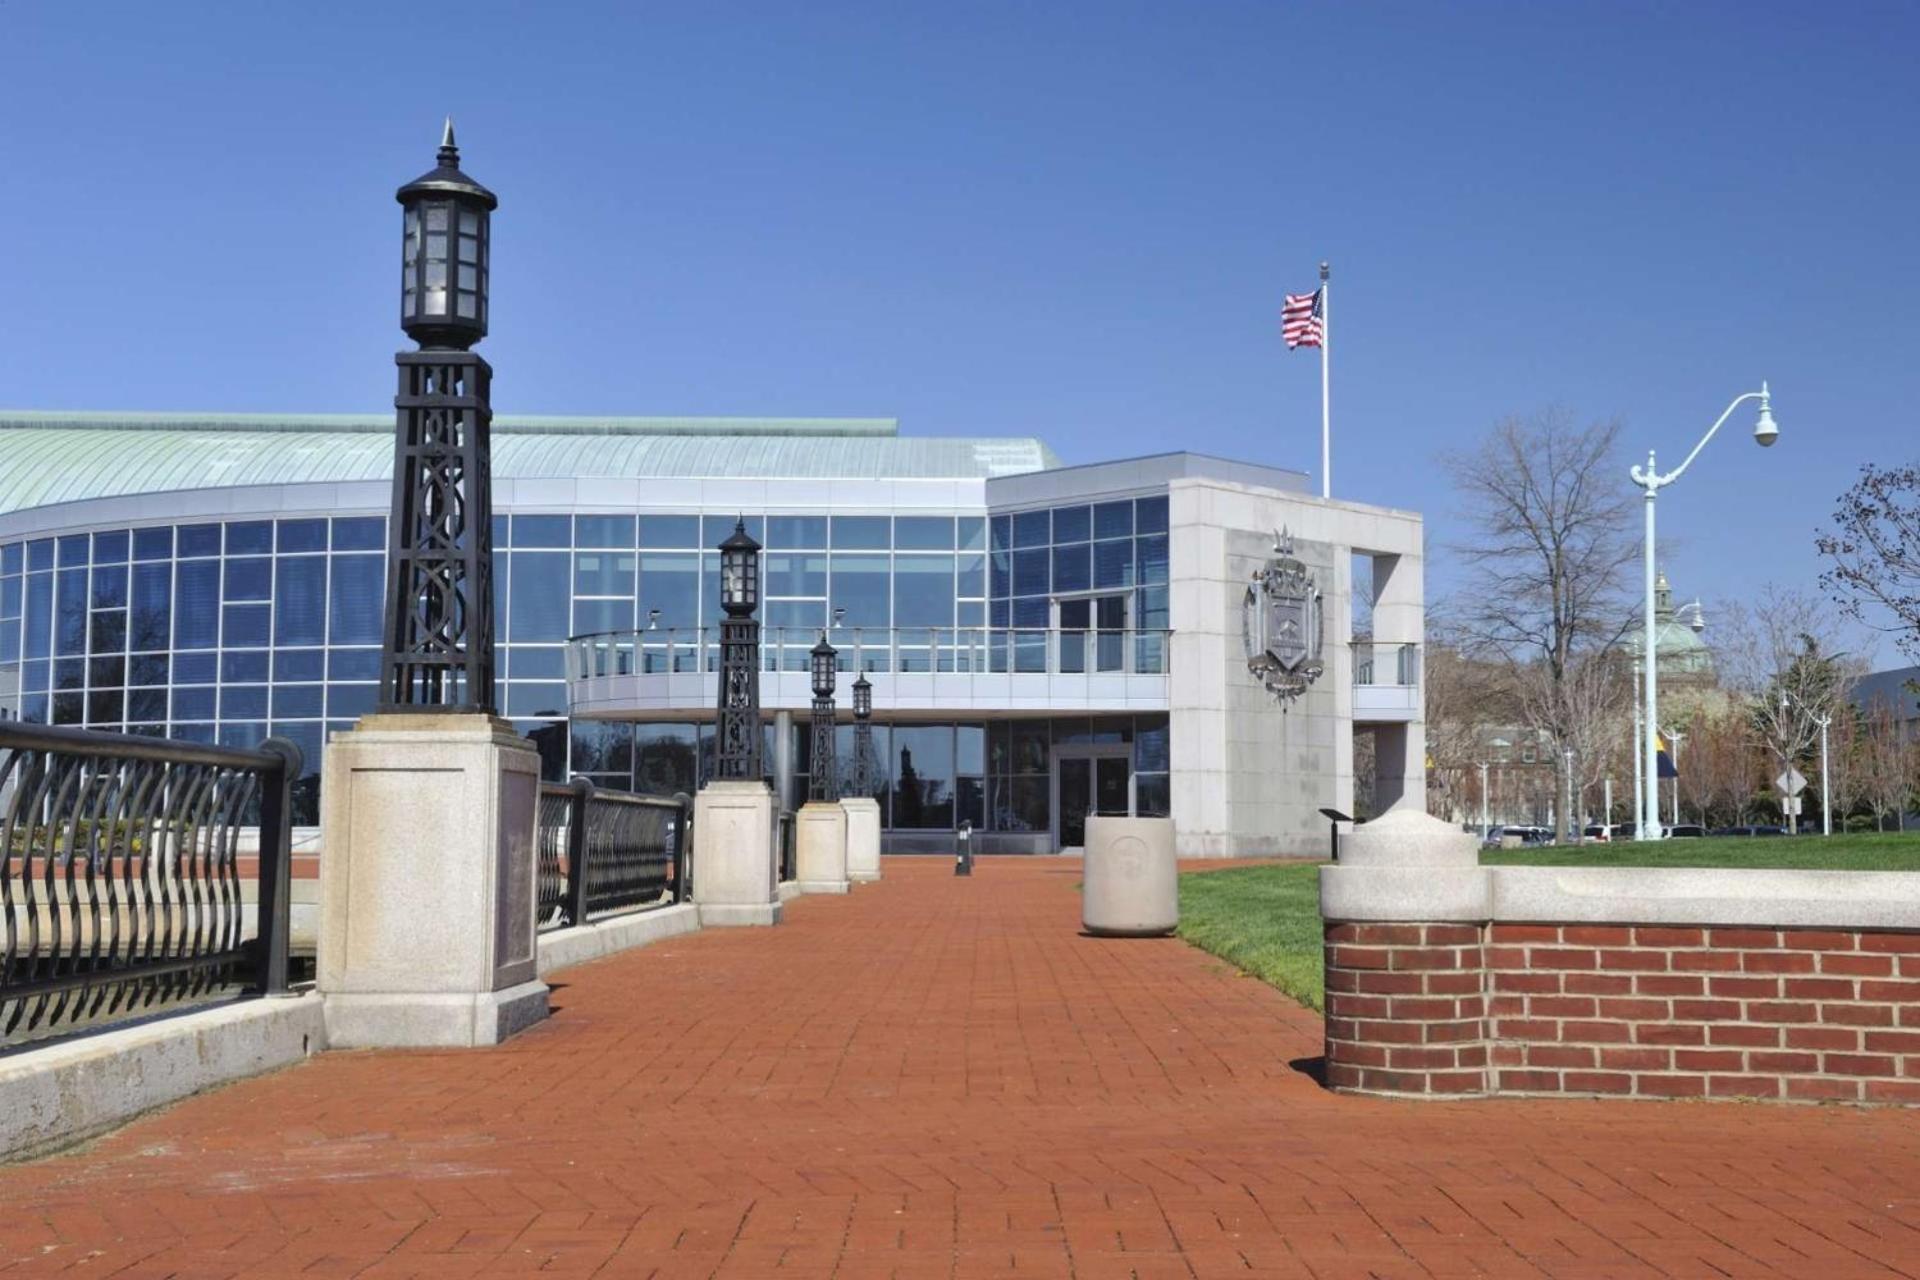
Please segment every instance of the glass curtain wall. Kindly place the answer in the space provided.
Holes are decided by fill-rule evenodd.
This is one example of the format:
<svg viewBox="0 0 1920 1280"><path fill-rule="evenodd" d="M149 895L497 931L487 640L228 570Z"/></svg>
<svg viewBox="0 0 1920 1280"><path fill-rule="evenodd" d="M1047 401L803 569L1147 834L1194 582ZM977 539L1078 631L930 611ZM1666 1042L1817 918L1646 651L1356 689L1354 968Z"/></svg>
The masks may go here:
<svg viewBox="0 0 1920 1280"><path fill-rule="evenodd" d="M990 626L1036 629L1033 635L1016 635L1006 655L995 653L996 666L1018 672L1045 671L1047 658L1045 630L1053 625L1052 604L1056 597L1108 592L1131 597L1130 629L1141 632L1162 632L1169 626L1168 498L1164 495L993 514L991 521ZM1136 635L1133 671L1165 670L1165 641L1160 635Z"/></svg>

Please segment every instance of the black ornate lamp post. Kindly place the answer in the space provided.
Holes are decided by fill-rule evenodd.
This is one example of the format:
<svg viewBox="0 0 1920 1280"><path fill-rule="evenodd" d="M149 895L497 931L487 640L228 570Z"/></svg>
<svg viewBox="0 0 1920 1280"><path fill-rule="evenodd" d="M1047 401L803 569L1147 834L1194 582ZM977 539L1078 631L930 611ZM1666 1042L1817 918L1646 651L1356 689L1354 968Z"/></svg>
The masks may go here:
<svg viewBox="0 0 1920 1280"><path fill-rule="evenodd" d="M432 170L397 190L404 212L401 326L421 349L396 354L399 376L381 699L382 711L494 711L490 450L490 365L469 349L487 334L490 214L497 206L496 196L461 171L450 118Z"/></svg>
<svg viewBox="0 0 1920 1280"><path fill-rule="evenodd" d="M863 671L852 685L855 724L853 768L845 794L851 797L871 798L876 786L871 719L872 709L872 685Z"/></svg>
<svg viewBox="0 0 1920 1280"><path fill-rule="evenodd" d="M726 616L721 625L721 661L715 770L715 780L759 780L763 778L762 737L759 702L759 624L753 616L760 600L760 544L745 530L743 518L734 531L718 548L721 558L721 604Z"/></svg>
<svg viewBox="0 0 1920 1280"><path fill-rule="evenodd" d="M812 717L812 752L809 801L833 802L839 799L835 739L835 698L837 654L823 630L820 640L811 651Z"/></svg>

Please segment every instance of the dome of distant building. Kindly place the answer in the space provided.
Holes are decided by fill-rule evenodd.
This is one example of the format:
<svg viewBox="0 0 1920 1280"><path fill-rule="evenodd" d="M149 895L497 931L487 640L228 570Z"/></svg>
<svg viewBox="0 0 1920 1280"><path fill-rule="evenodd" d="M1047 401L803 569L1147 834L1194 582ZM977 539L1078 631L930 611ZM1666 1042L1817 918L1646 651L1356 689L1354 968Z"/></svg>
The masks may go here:
<svg viewBox="0 0 1920 1280"><path fill-rule="evenodd" d="M1704 620L1698 601L1676 610L1673 603L1673 592L1663 571L1655 582L1655 642L1659 673L1662 678L1711 679L1714 673L1713 653L1700 634L1704 629ZM1637 662L1644 652L1644 629L1637 622L1625 639L1625 647Z"/></svg>

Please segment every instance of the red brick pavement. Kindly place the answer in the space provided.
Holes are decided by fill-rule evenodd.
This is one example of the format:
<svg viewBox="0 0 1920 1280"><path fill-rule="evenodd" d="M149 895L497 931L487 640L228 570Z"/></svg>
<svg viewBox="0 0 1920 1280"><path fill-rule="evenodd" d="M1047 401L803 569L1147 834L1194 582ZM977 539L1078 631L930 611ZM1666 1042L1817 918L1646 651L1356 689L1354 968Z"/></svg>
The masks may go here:
<svg viewBox="0 0 1920 1280"><path fill-rule="evenodd" d="M562 974L553 1020L496 1051L338 1053L186 1103L69 1156L0 1171L0 1271L98 1276L343 1276L1198 1277L1840 1277L1920 1275L1920 1113L1698 1103L1523 1101L1429 1104L1332 1097L1289 1063L1319 1053L1320 1019L1176 940L1104 941L1077 937L1076 863L984 859L972 880L954 880L944 860L889 860L886 881L844 898L795 902L780 929L704 932Z"/></svg>

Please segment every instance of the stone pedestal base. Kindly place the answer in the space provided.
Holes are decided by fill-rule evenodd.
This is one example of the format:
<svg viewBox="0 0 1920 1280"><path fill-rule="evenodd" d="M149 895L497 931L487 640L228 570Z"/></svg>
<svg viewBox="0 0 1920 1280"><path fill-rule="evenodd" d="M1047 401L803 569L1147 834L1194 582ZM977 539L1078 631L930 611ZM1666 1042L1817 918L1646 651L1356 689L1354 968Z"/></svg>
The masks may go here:
<svg viewBox="0 0 1920 1280"><path fill-rule="evenodd" d="M1101 936L1156 936L1171 932L1178 925L1178 897L1174 823L1171 819L1092 816L1087 817L1083 877L1083 926L1088 933Z"/></svg>
<svg viewBox="0 0 1920 1280"><path fill-rule="evenodd" d="M849 892L847 849L847 815L839 802L814 801L804 805L798 812L796 832L796 879L802 893L843 894Z"/></svg>
<svg viewBox="0 0 1920 1280"><path fill-rule="evenodd" d="M538 753L503 720L483 714L423 712L366 716L352 730L335 734L325 752L317 987L325 995L328 1038L331 1047L468 1046L494 1044L547 1016L547 988L537 980L534 915Z"/></svg>
<svg viewBox="0 0 1920 1280"><path fill-rule="evenodd" d="M773 792L759 781L717 781L708 783L696 796L691 881L703 926L773 925L782 917L777 892L777 868L774 838L775 810Z"/></svg>
<svg viewBox="0 0 1920 1280"><path fill-rule="evenodd" d="M880 846L880 805L873 798L850 798L839 801L846 818L846 847L847 877L854 882L871 882L881 879Z"/></svg>

